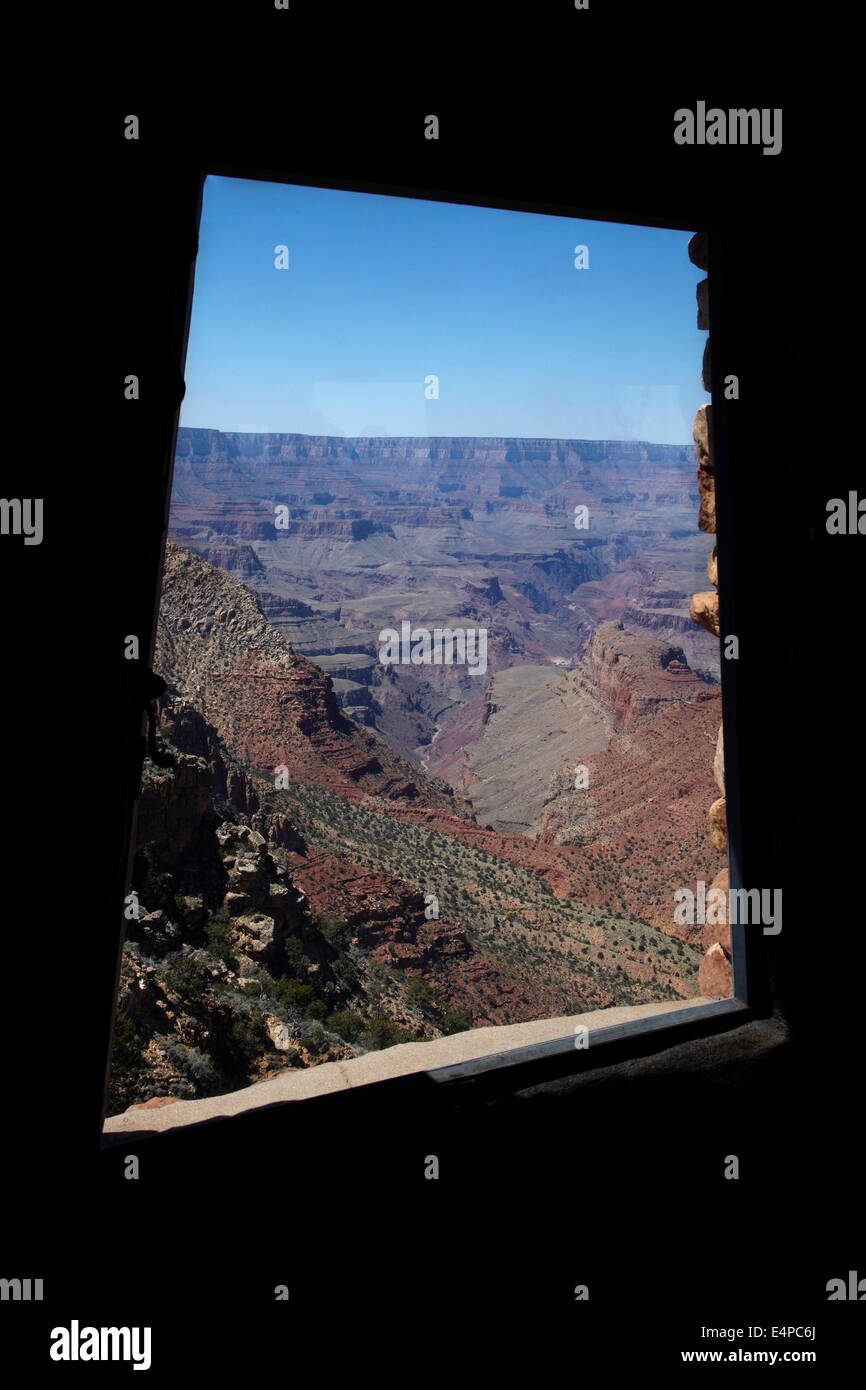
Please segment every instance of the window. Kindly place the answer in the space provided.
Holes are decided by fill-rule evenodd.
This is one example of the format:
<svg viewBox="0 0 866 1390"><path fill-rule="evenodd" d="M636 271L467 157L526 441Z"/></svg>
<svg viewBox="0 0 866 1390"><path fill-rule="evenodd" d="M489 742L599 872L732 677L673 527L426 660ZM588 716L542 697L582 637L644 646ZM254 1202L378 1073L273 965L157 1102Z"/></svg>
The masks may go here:
<svg viewBox="0 0 866 1390"><path fill-rule="evenodd" d="M736 740L726 690L732 679L706 583L717 580L725 613L726 537L707 524L706 489L724 483L724 453L704 412L694 294L703 272L688 256L688 230L209 174L206 179L152 668L167 686L155 702L158 756L144 760L115 1023L106 1130L123 1133L129 1106L232 1097L235 1108L302 1093L294 1087L325 1061L350 1061L365 1079L423 1070L445 1083L512 1073L515 1067L585 1065L638 1038L730 1022L751 1002L744 926L723 930L731 899L716 887L717 918L706 912L730 845L730 889L740 892L736 787L724 789L717 736L725 704L728 763ZM714 799L728 819L707 819Z"/></svg>

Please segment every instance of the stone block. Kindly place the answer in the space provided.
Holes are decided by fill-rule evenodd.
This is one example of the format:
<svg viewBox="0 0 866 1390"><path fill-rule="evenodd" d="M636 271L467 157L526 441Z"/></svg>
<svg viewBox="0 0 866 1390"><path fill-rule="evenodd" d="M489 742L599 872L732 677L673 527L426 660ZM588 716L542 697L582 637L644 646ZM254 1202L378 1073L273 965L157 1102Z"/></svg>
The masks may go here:
<svg viewBox="0 0 866 1390"><path fill-rule="evenodd" d="M710 329L708 286L708 280L706 279L698 283L696 290L696 295L698 308L697 317L697 326L699 330L706 331Z"/></svg>
<svg viewBox="0 0 866 1390"><path fill-rule="evenodd" d="M690 616L695 623L717 637L720 635L719 604L718 593L714 590L710 590L693 595L690 607Z"/></svg>
<svg viewBox="0 0 866 1390"><path fill-rule="evenodd" d="M695 266L705 272L709 270L708 239L706 232L698 231L689 240L687 250L690 259Z"/></svg>
<svg viewBox="0 0 866 1390"><path fill-rule="evenodd" d="M730 960L719 942L715 942L707 952L699 968L698 985L700 994L706 998L730 998L732 991L732 976Z"/></svg>
<svg viewBox="0 0 866 1390"><path fill-rule="evenodd" d="M711 471L698 467L697 476L699 491L698 529L709 534L715 534L717 529L715 491L714 477Z"/></svg>
<svg viewBox="0 0 866 1390"><path fill-rule="evenodd" d="M693 423L693 437L697 453L699 466L712 472L713 464L712 417L712 404L708 401L699 407Z"/></svg>

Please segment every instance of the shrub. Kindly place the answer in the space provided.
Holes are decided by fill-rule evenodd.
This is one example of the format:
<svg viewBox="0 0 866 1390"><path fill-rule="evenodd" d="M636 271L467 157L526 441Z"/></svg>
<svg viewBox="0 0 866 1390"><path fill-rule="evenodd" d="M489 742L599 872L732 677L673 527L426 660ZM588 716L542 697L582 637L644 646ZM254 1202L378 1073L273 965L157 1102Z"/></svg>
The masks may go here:
<svg viewBox="0 0 866 1390"><path fill-rule="evenodd" d="M234 971L238 970L238 960L234 953L230 934L232 923L227 910L223 907L213 913L205 927L205 936L210 954L226 963Z"/></svg>
<svg viewBox="0 0 866 1390"><path fill-rule="evenodd" d="M355 1042L362 1034L364 1030L364 1022L357 1013L351 1010L335 1011L327 1017L327 1026L329 1030L336 1033L347 1042Z"/></svg>
<svg viewBox="0 0 866 1390"><path fill-rule="evenodd" d="M264 1028L264 1018L260 1008L251 1008L247 1018L235 1019L227 1030L212 1033L211 1056L220 1074L220 1084L231 1084L247 1077L252 1063L266 1052L270 1044Z"/></svg>
<svg viewBox="0 0 866 1390"><path fill-rule="evenodd" d="M159 872L156 845L155 841L148 841L137 848L134 863L132 885L138 893L139 900L149 911L168 906L168 898L170 877Z"/></svg>
<svg viewBox="0 0 866 1390"><path fill-rule="evenodd" d="M469 1030L472 1026L472 1021L468 1014L462 1010L447 1011L443 1016L441 1022L441 1030L447 1035Z"/></svg>
<svg viewBox="0 0 866 1390"><path fill-rule="evenodd" d="M107 1115L114 1115L120 1113L137 1100L139 1095L139 1086L143 1078L144 1068L142 1057L142 1046L132 1022L122 1009L118 1009L114 1028L108 1096Z"/></svg>
<svg viewBox="0 0 866 1390"><path fill-rule="evenodd" d="M267 1044L261 1025L261 1016L259 1011L254 1011L249 1020L238 1020L232 1025L229 1035L229 1049L236 1059L239 1066L251 1063L265 1052Z"/></svg>
<svg viewBox="0 0 866 1390"><path fill-rule="evenodd" d="M329 914L325 914L315 919L315 924L323 939L336 950L344 950L348 945L351 935L350 929L346 923Z"/></svg>
<svg viewBox="0 0 866 1390"><path fill-rule="evenodd" d="M391 1046L410 1041L412 1040L412 1033L388 1019L379 1015L367 1024L367 1036L371 1050L382 1050Z"/></svg>
<svg viewBox="0 0 866 1390"><path fill-rule="evenodd" d="M172 1041L166 1047L167 1055L185 1074L199 1092L208 1092L215 1080L215 1071L212 1059L195 1047Z"/></svg>
<svg viewBox="0 0 866 1390"><path fill-rule="evenodd" d="M185 957L181 957L168 970L165 977L165 983L170 989L179 994L188 1001L195 1001L201 999L206 980L201 968L195 961Z"/></svg>
<svg viewBox="0 0 866 1390"><path fill-rule="evenodd" d="M325 1049L327 1045L327 1040L323 1030L320 1025L311 1034L302 1036L298 1040L299 1044L308 1050L317 1053Z"/></svg>
<svg viewBox="0 0 866 1390"><path fill-rule="evenodd" d="M429 983L419 976L412 976L408 978L406 989L409 1000L416 1006L423 1009L431 1007L435 1002L435 993Z"/></svg>
<svg viewBox="0 0 866 1390"><path fill-rule="evenodd" d="M287 974L297 980L302 978L311 962L304 952L299 942L294 938L290 938L285 942L284 957Z"/></svg>
<svg viewBox="0 0 866 1390"><path fill-rule="evenodd" d="M297 1006L306 1009L315 1001L315 993L312 985L288 978L282 978L268 983L265 987L265 991L269 996L287 1007Z"/></svg>

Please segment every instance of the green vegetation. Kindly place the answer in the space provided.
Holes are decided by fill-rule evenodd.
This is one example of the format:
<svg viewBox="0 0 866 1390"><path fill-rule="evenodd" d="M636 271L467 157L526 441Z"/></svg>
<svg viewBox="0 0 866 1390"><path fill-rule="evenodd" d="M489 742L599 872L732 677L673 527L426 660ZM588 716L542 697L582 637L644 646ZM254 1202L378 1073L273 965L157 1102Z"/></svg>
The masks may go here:
<svg viewBox="0 0 866 1390"><path fill-rule="evenodd" d="M426 1011L432 1008L436 1001L436 995L429 983L419 976L410 976L407 981L406 992L410 1002L418 1008Z"/></svg>
<svg viewBox="0 0 866 1390"><path fill-rule="evenodd" d="M345 922L328 914L324 914L314 918L314 924L317 930L324 940L335 950L342 951L347 948L351 937L351 930Z"/></svg>
<svg viewBox="0 0 866 1390"><path fill-rule="evenodd" d="M365 1025L363 1019L354 1011L348 1009L334 1012L328 1016L326 1022L328 1030L335 1033L350 1044L359 1040L364 1031Z"/></svg>
<svg viewBox="0 0 866 1390"><path fill-rule="evenodd" d="M224 1032L217 1032L213 1038L210 1055L224 1082L233 1083L246 1080L251 1065L266 1052L271 1045L266 1032L263 1013L259 1008L253 1008L248 1019L235 1019Z"/></svg>
<svg viewBox="0 0 866 1390"><path fill-rule="evenodd" d="M320 1019L327 1013L327 1008L321 1001L316 999L314 987L307 983L303 983L291 978L286 977L275 980L270 980L264 983L263 988L269 998L278 1002L289 1008L300 1008L306 1017Z"/></svg>
<svg viewBox="0 0 866 1390"><path fill-rule="evenodd" d="M413 1041L413 1036L410 1031L399 1026L391 1020L380 1015L373 1018L367 1025L365 1038L371 1050L381 1050L397 1044Z"/></svg>
<svg viewBox="0 0 866 1390"><path fill-rule="evenodd" d="M150 912L166 906L169 895L170 876L159 872L155 841L149 841L138 847L134 861L132 885L145 909Z"/></svg>
<svg viewBox="0 0 866 1390"><path fill-rule="evenodd" d="M319 1053L325 1051L327 1044L327 1040L323 1029L320 1024L311 1034L303 1036L299 1038L299 1044L308 1051L314 1053Z"/></svg>
<svg viewBox="0 0 866 1390"><path fill-rule="evenodd" d="M345 856L349 846L352 860L375 871L391 874L422 891L437 893L441 917L457 923L473 948L491 954L505 966L512 965L544 987L552 1010L569 1011L588 970L595 984L609 988L620 1005L680 996L664 979L645 981L623 970L623 962L640 960L652 964L659 948L667 945L667 939L624 910L617 891L624 867L616 858L604 859L604 847L599 852L598 873L610 880L610 901L599 908L575 900L559 901L548 883L520 868L430 827L396 820L369 808L354 806L329 791L296 782L280 796L280 805L306 840L327 852ZM589 929L602 929L607 947L600 958L586 943ZM688 948L675 956L679 969L700 964L700 955ZM322 933L336 943L349 938L329 924ZM372 997L374 1005L385 985L372 972ZM334 976L348 987L354 982L332 961ZM419 997L415 1006L426 1009L427 1003ZM655 951L647 938L656 936ZM422 936L427 924L418 922Z"/></svg>
<svg viewBox="0 0 866 1390"><path fill-rule="evenodd" d="M221 902L226 874L215 853L164 872L153 841L136 853L134 883L145 910L163 909L164 918L131 935L126 950L143 962L150 984L136 1013L136 1027L121 1009L112 1048L109 1114L155 1094L210 1095L246 1084L269 1065L298 1060L298 1049L278 1055L266 1031L265 1015L275 1015L315 1060L325 1059L338 1038L359 1049L381 1050L437 1031L447 1035L472 1029L470 1013L447 1005L451 976L408 974L369 954L380 909L373 898L368 930L351 927L335 912L297 913L290 921L281 959L259 964L239 980L241 958L233 945L234 923ZM611 900L602 907L557 898L549 884L525 870L428 826L393 819L371 806L354 806L331 792L297 783L275 799L312 846L437 896L442 919L458 926L472 946L539 987L549 1013L583 1011L582 982L607 987L619 1004L680 997L666 979L672 965L681 972L699 964L701 954L620 908L623 865L600 857L593 881ZM311 860L304 885L310 901L327 902L333 866ZM441 927L424 919L419 898L399 907L426 949ZM142 1057L145 1046L160 1059L152 1078L146 1074ZM660 972L645 981L632 969L635 962L658 967ZM401 1026L389 1016L405 1007L418 1026ZM647 883L646 912L652 917L652 886ZM162 1011L161 988L169 991L168 1010ZM196 947L196 958L177 951ZM636 870L630 882L646 882ZM397 915L386 901L386 917Z"/></svg>
<svg viewBox="0 0 866 1390"><path fill-rule="evenodd" d="M193 1004L201 1002L205 986L210 983L209 976L202 965L188 957L181 957L172 964L165 975L165 984L171 990L179 994L188 1003Z"/></svg>
<svg viewBox="0 0 866 1390"><path fill-rule="evenodd" d="M297 981L303 979L312 960L306 955L299 941L294 938L289 938L285 944L284 951L284 962L287 974Z"/></svg>
<svg viewBox="0 0 866 1390"><path fill-rule="evenodd" d="M463 1010L447 1011L441 1018L441 1028L444 1034L449 1035L470 1030L472 1026L472 1021L469 1015Z"/></svg>
<svg viewBox="0 0 866 1390"><path fill-rule="evenodd" d="M205 929L205 937L209 953L227 964L235 973L239 968L239 963L233 950L230 935L231 919L226 909L222 907L211 914Z"/></svg>
<svg viewBox="0 0 866 1390"><path fill-rule="evenodd" d="M141 1082L144 1076L144 1065L142 1057L142 1045L132 1022L122 1008L118 1008L114 1028L108 1092L107 1115L114 1115L122 1112L137 1101Z"/></svg>

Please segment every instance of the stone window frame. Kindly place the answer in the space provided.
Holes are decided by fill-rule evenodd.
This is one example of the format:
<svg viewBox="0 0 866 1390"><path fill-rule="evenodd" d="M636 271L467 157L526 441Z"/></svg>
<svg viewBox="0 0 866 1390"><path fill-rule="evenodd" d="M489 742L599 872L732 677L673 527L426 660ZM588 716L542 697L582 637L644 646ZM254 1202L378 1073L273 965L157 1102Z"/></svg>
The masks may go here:
<svg viewBox="0 0 866 1390"><path fill-rule="evenodd" d="M497 1092L509 1092L555 1079L618 1064L733 1028L771 1013L769 974L763 954L739 923L730 927L731 996L618 1024L589 1028L586 1047L575 1047L575 1035L527 1045L436 1068L419 1067L410 1075L427 1077L443 1089L470 1091L480 1099ZM245 166L212 164L199 166L195 241L190 258L185 320L179 364L181 382L184 378L192 310L198 241L205 180L210 175L427 200L678 231L688 234L692 227L650 216L629 218L578 207L468 196L436 189L314 178ZM712 486L718 524L716 535L717 572L718 612L722 633L735 631L733 621L731 514L725 405L720 389L721 372L709 387L709 340L699 372L704 388L712 397ZM736 726L736 661L722 661L721 690L729 889L742 889L738 749ZM693 248L698 237L712 242L717 271L697 285L698 327L707 330L712 316L714 353L718 363L726 362L724 306L719 287L724 256L724 240L707 223L689 239L688 253L694 264ZM169 431L169 453L164 471L164 517L168 516L181 395ZM161 564L153 613L152 646L155 640L162 577ZM697 436L699 483L701 468L700 445Z"/></svg>

